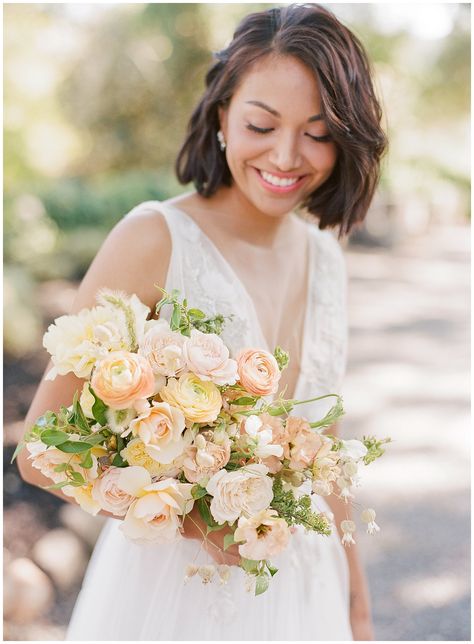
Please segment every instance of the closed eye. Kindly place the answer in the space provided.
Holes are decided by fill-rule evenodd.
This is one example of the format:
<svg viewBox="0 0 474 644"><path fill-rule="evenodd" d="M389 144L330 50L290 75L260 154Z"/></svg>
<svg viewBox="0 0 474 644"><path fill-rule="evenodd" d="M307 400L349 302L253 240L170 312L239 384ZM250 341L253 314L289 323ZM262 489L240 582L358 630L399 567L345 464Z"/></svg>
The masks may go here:
<svg viewBox="0 0 474 644"><path fill-rule="evenodd" d="M249 123L245 126L250 130L260 134L265 134L271 132L275 128L260 128ZM304 133L313 140L317 142L328 142L332 140L330 135L318 136L311 135L307 133Z"/></svg>

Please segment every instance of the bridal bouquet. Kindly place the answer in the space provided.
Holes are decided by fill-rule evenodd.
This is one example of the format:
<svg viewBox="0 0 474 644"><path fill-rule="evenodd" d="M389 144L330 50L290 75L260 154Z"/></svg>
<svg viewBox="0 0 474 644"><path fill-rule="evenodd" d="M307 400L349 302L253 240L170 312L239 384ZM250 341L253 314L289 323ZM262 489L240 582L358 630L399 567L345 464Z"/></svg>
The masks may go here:
<svg viewBox="0 0 474 644"><path fill-rule="evenodd" d="M32 465L53 481L51 488L60 489L93 515L103 510L123 519L121 530L134 542L164 543L178 539L194 503L207 529L204 540L211 531L226 529L224 549L237 543L242 567L253 581L256 595L265 591L276 569L268 560L286 548L296 525L323 535L331 534L331 518L313 508L311 496L336 494L349 502L360 464L368 464L383 453L383 441L368 436L361 440L343 440L323 433L344 413L340 396L334 393L304 401L277 396L281 373L288 363L289 355L278 346L273 354L258 348L244 348L233 358L220 336L226 319L221 314L211 317L179 300L179 292L165 293L156 307L157 315L165 304L173 307L170 321L147 319L151 311L135 296L104 289L97 294L97 306L57 318L47 331L43 342L54 363L47 380L72 372L86 382L68 407L61 407L58 413L48 410L25 435L14 456L26 445ZM324 417L310 420L290 414L299 404L332 397L335 402ZM212 578L214 567L189 565L187 578L197 573L205 583ZM354 521L346 520L341 523L344 545L353 543ZM371 533L378 530L372 508L361 513ZM220 580L225 583L231 568L219 565Z"/></svg>

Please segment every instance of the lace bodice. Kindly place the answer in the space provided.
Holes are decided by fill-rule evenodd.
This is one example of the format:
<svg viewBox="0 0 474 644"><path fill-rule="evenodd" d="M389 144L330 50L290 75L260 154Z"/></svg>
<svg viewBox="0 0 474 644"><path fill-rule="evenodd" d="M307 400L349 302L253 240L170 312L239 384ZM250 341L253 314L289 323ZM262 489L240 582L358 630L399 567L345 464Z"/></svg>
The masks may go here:
<svg viewBox="0 0 474 644"><path fill-rule="evenodd" d="M156 201L147 201L131 210L128 216L145 211L161 212L165 218L170 232L172 247L165 288L168 292L175 288L188 300L189 306L199 308L211 315L221 313L226 316L232 314L232 319L226 321L222 337L233 355L243 347L260 347L269 350L252 300L241 280L215 245L190 216L172 204ZM321 231L314 225L308 222L309 248L309 277L302 346L301 367L294 394L296 398L305 399L328 393L339 393L345 369L347 344L346 301L346 276L344 258L338 242L329 232ZM327 410L331 403L331 399L317 403L308 403L297 408L297 413L310 419L319 416ZM170 311L167 306L162 315L169 320Z"/></svg>

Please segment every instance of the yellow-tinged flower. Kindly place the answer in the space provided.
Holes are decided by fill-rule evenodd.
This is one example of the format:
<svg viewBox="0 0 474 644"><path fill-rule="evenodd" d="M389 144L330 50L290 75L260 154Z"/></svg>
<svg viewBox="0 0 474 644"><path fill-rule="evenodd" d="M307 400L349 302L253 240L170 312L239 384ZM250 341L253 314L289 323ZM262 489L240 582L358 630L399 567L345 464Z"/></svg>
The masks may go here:
<svg viewBox="0 0 474 644"><path fill-rule="evenodd" d="M190 421L199 423L212 422L217 418L222 406L222 397L216 385L209 381L202 381L194 373L186 373L178 379L170 378L166 386L161 389L159 393L162 400L177 408L181 409L186 419Z"/></svg>
<svg viewBox="0 0 474 644"><path fill-rule="evenodd" d="M127 461L130 466L139 466L145 468L152 477L174 477L178 475L180 470L179 466L175 461L169 464L164 465L156 461L150 457L146 450L146 446L140 438L133 438L120 453L123 459Z"/></svg>

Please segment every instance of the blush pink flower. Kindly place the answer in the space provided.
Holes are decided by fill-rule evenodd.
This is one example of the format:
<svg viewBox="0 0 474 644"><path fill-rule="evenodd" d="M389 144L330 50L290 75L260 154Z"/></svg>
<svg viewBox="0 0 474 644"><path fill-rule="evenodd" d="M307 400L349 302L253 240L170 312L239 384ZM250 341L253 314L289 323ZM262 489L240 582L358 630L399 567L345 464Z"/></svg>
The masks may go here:
<svg viewBox="0 0 474 644"><path fill-rule="evenodd" d="M147 360L138 354L122 351L113 351L98 362L94 371L91 381L91 385L95 393L105 404L114 409L126 409L133 406L134 401L146 399L155 393L155 380L153 372Z"/></svg>
<svg viewBox="0 0 474 644"><path fill-rule="evenodd" d="M99 504L101 508L117 516L124 516L135 497L127 493L117 485L122 469L123 468L110 467L98 478L94 480L92 487L92 497Z"/></svg>
<svg viewBox="0 0 474 644"><path fill-rule="evenodd" d="M206 440L200 434L196 441L197 444L190 446L186 449L186 456L183 463L183 471L187 480L192 483L197 483L204 479L208 479L226 466L231 456L230 441L221 445Z"/></svg>
<svg viewBox="0 0 474 644"><path fill-rule="evenodd" d="M238 542L246 542L239 546L239 552L244 558L255 560L262 560L276 555L283 551L288 544L290 536L290 530L285 520L279 517L277 511L272 509L266 509L253 516L249 517L240 517L238 521L238 526L234 533L234 540Z"/></svg>
<svg viewBox="0 0 474 644"><path fill-rule="evenodd" d="M277 362L274 356L270 353L263 350L250 348L241 351L237 356L237 366L240 383L250 393L261 396L272 394L277 392L281 373Z"/></svg>
<svg viewBox="0 0 474 644"><path fill-rule="evenodd" d="M290 416L286 422L286 428L289 438L288 448L289 467L294 470L299 471L303 470L311 466L319 451L323 445L323 441L320 435L314 430L310 426L306 419L297 417Z"/></svg>
<svg viewBox="0 0 474 644"><path fill-rule="evenodd" d="M221 339L217 334L209 333L207 334L195 329L191 330L191 336L184 341L183 352L188 369L195 374L202 380L211 380L215 385L235 384L238 378L236 361L229 357L229 351Z"/></svg>

